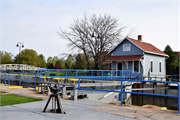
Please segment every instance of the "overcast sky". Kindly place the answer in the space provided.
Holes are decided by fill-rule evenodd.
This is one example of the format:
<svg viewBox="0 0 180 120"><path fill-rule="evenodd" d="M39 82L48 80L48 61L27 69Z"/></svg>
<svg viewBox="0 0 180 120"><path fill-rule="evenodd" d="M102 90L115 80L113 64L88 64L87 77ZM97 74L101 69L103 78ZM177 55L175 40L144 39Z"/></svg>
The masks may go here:
<svg viewBox="0 0 180 120"><path fill-rule="evenodd" d="M131 36L137 40L137 35L142 35L143 41L152 44L158 48L163 51L166 45L170 45L174 51L180 51L180 34L179 28L180 0L137 0L139 1L131 0L1 0L1 33L0 50L10 52L14 55L19 54L19 48L16 47L17 42L23 42L26 49L31 49L35 50L39 54L45 55L46 59L50 56L58 56L62 53L68 53L67 42L61 39L59 35L55 32L59 32L59 27L68 30L68 28L73 19L77 17L81 18L84 12L91 14L95 13L98 14L109 14L116 18L119 18L120 22L127 26L136 28L136 33Z"/></svg>

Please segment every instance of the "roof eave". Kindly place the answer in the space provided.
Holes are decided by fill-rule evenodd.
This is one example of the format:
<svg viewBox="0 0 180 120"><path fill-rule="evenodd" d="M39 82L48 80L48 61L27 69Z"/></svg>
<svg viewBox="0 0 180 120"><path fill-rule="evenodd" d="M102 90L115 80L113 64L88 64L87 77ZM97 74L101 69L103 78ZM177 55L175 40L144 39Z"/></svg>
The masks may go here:
<svg viewBox="0 0 180 120"><path fill-rule="evenodd" d="M170 56L158 53L147 51L145 51L145 53L149 53L159 55L167 57L168 57Z"/></svg>
<svg viewBox="0 0 180 120"><path fill-rule="evenodd" d="M137 61L135 60L105 60L108 61ZM141 59L140 57L139 61Z"/></svg>
<svg viewBox="0 0 180 120"><path fill-rule="evenodd" d="M136 61L134 60L118 60L121 61ZM141 58L144 57L144 55L143 55L138 59L137 60L143 59ZM108 61L118 61L116 60L105 60Z"/></svg>

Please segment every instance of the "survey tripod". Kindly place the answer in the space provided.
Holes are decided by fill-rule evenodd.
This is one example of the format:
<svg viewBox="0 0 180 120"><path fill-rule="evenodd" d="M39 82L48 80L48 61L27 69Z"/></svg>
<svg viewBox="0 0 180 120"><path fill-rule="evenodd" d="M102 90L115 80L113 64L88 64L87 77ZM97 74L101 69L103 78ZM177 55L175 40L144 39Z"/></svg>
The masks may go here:
<svg viewBox="0 0 180 120"><path fill-rule="evenodd" d="M52 99L52 110L51 108L50 112L57 113L66 114L64 110L63 109L60 97L61 96L57 93L60 91L60 87L56 84L55 83L54 87L49 86L50 90L52 93L49 98L43 111L44 113L46 111L47 107L48 106L51 99ZM56 107L56 103L57 105L57 110ZM53 103L53 99L54 97L54 101ZM54 105L54 109L53 107Z"/></svg>

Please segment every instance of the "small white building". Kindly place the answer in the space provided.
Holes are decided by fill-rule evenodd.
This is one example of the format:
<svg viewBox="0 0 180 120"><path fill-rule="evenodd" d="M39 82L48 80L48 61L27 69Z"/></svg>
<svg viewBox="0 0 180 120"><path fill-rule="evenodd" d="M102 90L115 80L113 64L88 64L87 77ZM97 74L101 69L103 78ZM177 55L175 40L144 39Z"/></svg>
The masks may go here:
<svg viewBox="0 0 180 120"><path fill-rule="evenodd" d="M151 44L142 41L142 37L143 36L139 35L137 40L130 38L127 37L123 39L120 43L111 50L110 49L109 54L111 54L111 56L105 60L111 63L111 69L114 70L129 70L136 71L142 74L148 74L149 69L152 77L154 75L160 76L164 76L166 73L166 58L168 58L168 55Z"/></svg>

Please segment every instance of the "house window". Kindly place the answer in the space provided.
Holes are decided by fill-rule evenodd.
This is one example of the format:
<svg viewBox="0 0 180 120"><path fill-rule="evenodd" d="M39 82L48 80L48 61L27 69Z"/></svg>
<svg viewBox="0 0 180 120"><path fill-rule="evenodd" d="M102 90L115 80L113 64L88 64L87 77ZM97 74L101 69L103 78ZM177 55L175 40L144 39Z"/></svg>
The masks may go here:
<svg viewBox="0 0 180 120"><path fill-rule="evenodd" d="M152 74L153 71L153 61L151 59L150 64L150 68Z"/></svg>
<svg viewBox="0 0 180 120"><path fill-rule="evenodd" d="M139 61L134 61L134 71L139 72Z"/></svg>
<svg viewBox="0 0 180 120"><path fill-rule="evenodd" d="M123 51L130 51L130 46L131 48L130 44L124 44L123 47Z"/></svg>
<svg viewBox="0 0 180 120"><path fill-rule="evenodd" d="M161 60L159 63L159 71L161 74Z"/></svg>

